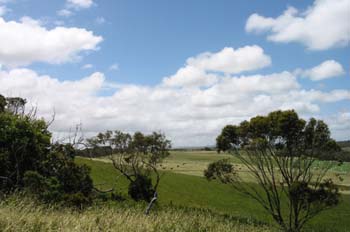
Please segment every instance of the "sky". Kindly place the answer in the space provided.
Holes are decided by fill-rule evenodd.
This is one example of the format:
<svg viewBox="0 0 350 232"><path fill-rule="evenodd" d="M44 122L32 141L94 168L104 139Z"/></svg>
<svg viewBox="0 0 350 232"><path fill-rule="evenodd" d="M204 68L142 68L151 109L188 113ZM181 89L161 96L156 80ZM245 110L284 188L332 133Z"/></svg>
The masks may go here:
<svg viewBox="0 0 350 232"><path fill-rule="evenodd" d="M57 0L53 1L31 0L0 0L0 94L10 97L19 96L28 99L27 108L38 107L38 116L50 120L54 114L56 118L50 127L55 139L64 138L77 124L81 124L85 137L107 130L120 130L132 133L136 131L147 133L154 131L162 132L172 141L173 147L213 145L223 126L241 122L257 115L265 115L270 111L293 109L302 117L306 119L313 117L324 120L329 125L333 138L340 140L350 140L350 0L292 0L288 1L270 0L233 1L229 0L165 0Z"/></svg>

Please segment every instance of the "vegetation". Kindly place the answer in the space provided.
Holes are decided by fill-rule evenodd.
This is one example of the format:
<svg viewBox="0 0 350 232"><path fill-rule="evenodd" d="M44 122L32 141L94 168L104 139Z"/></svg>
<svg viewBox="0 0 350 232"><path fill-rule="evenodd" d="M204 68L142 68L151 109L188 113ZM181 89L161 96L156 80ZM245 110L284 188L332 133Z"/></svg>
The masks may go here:
<svg viewBox="0 0 350 232"><path fill-rule="evenodd" d="M75 150L71 144L51 144L51 134L48 130L48 124L43 120L37 119L34 114L24 114L25 100L18 98L6 98L0 95L0 164L0 192L7 193L19 190L26 190L46 202L56 202L60 201L69 204L81 206L82 204L89 203L92 189L92 181L89 175L89 169L85 166L78 165L74 162Z"/></svg>
<svg viewBox="0 0 350 232"><path fill-rule="evenodd" d="M132 135L118 131L107 131L87 140L80 138L69 139L64 143L53 143L48 128L50 124L36 117L35 109L25 111L26 100L19 98L7 98L0 96L0 231L94 231L98 230L151 231L277 231L272 222L276 220L284 231L299 231L305 226L306 230L313 229L315 224L322 224L322 231L339 231L350 228L349 222L343 216L350 210L350 206L338 202L350 200L348 195L342 195L338 192L339 182L334 183L325 179L335 175L339 180L348 177L349 163L343 168L331 167L335 159L339 159L341 148L331 139L327 125L323 122L312 119L307 123L298 117L294 111L275 111L264 117L259 116L243 123L239 126L226 126L217 140L218 151L228 151L231 155L224 153L215 155L210 146L195 154L178 151L170 153L170 142L163 134L155 133L145 135L139 132ZM76 156L99 157L101 162ZM257 200L263 207L260 208L244 194ZM323 209L330 209L329 214L322 212ZM213 181L207 182L203 176L203 171L206 178ZM148 203L145 215L142 211ZM153 206L152 215L148 214ZM86 145L85 149L80 149L82 145ZM158 193L162 196L158 201ZM264 207L270 214L265 213ZM327 159L332 161L321 161Z"/></svg>
<svg viewBox="0 0 350 232"><path fill-rule="evenodd" d="M108 131L104 133L100 133L94 138L89 139L88 143L91 148L91 150L103 148L113 164L114 168L118 170L129 182L128 194L135 200L144 200L150 202L157 200L157 190L161 177L158 171L158 166L162 161L166 157L169 155L170 141L166 139L164 135L155 132L152 134L146 136L139 132L135 133L132 137L130 134L117 131L116 132ZM151 176L152 174L156 176L154 183L152 183ZM154 200L152 201L151 200L153 196Z"/></svg>
<svg viewBox="0 0 350 232"><path fill-rule="evenodd" d="M218 231L227 232L237 231L242 232L255 232L273 231L265 225L245 221L226 215L215 213L209 210L203 210L185 207L166 206L158 209L154 214L147 216L142 213L142 205L138 204L127 203L110 205L101 204L90 207L81 212L66 208L57 208L53 206L41 205L34 201L22 197L18 198L13 197L5 202L0 203L0 231L8 232L23 231L79 231L83 232L108 231L152 231L179 231L190 232L203 231L214 232Z"/></svg>
<svg viewBox="0 0 350 232"><path fill-rule="evenodd" d="M208 179L218 178L221 182L230 184L237 190L257 201L272 217L284 231L293 232L301 231L302 227L311 219L324 210L336 206L339 202L338 188L331 180L324 177L335 162L328 162L314 170L313 166L317 159L321 159L324 153L335 153L341 150L335 141L331 139L329 129L325 123L312 118L308 123L298 117L294 111L275 111L266 116L258 116L243 122L238 126L226 126L218 137L217 142L218 151L223 150L230 150L243 164L258 184L259 188L246 182L239 176L230 164L224 161L218 161L209 165L205 173Z"/></svg>
<svg viewBox="0 0 350 232"><path fill-rule="evenodd" d="M207 209L213 212L221 214L226 214L238 219L242 222L246 221L250 222L267 223L271 230L275 228L273 220L269 214L253 200L237 191L229 185L222 184L218 181L212 181L208 182L203 176L188 175L166 171L162 181L159 186L158 192L162 197L158 199L158 204L155 210L163 206L187 207L199 209ZM316 217L306 224L305 231L330 232L342 232L350 229L350 221L347 220L350 210L350 195L346 194L341 194L341 203L334 208L322 212ZM123 196L127 196L128 186L128 181L124 178L119 178L117 183L115 180L116 171L111 163L104 160L100 161L77 157L76 161L81 164L85 164L91 167L91 175L95 185L103 189L108 189L114 186L117 193ZM177 152L172 153L165 161L167 164L169 159L173 162L177 163L183 160L185 156L189 156L189 159L198 159L203 156L202 152L185 152L181 153ZM347 166L347 177L350 173L350 166ZM248 173L241 169L240 173ZM209 153L215 157L215 152ZM179 161L176 160L179 155ZM232 164L237 167L235 163Z"/></svg>

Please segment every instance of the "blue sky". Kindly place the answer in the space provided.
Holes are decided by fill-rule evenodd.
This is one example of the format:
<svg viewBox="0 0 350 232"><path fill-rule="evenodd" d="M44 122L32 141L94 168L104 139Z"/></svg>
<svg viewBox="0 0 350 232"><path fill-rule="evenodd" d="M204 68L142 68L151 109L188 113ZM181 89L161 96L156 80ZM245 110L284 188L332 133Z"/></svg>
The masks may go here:
<svg viewBox="0 0 350 232"><path fill-rule="evenodd" d="M176 145L186 145L186 140L196 145L212 144L219 129L227 123L236 123L243 119L277 109L295 108L303 117L315 116L324 119L330 124L334 137L341 139L350 139L350 79L349 74L350 0L333 1L328 0L308 1L231 1L227 0L213 1L205 0L153 1L61 0L46 2L35 0L0 0L0 16L3 20L3 32L0 25L0 41L14 46L28 48L28 53L15 48L9 52L0 45L0 62L2 70L0 91L8 95L22 95L42 107L42 115L47 117L54 108L59 117L52 130L62 132L78 121L83 123L88 134L107 129L141 130L147 132L159 129L171 137ZM74 105L97 104L98 108L95 112L87 113L90 117L77 112L67 112L64 108L56 110L59 105L73 101L66 99L63 103L49 94L61 95L60 88L73 85L73 90L82 91L75 96L88 98L89 102L74 101ZM35 40L46 45L40 47L26 30L19 27L21 38L13 38L15 28L10 22L28 25L28 18L37 24L37 29L43 30L43 36ZM254 105L252 100L263 98L267 105L259 109L244 112L244 105L216 101L221 98L234 99L239 96ZM254 85L258 83L279 80L282 85L290 81L291 85L278 89L247 89L245 81ZM247 55L229 56L236 51L247 46L258 46L258 50L249 50L257 53L255 61L247 60ZM270 75L288 72L287 81L264 78ZM269 57L270 62L259 66L264 57L259 60L259 48L264 52L260 55ZM220 88L226 78L230 79L231 91ZM201 74L189 84L189 80L196 75L188 71L192 66ZM158 96L166 94L168 102L146 97L152 95ZM280 95L287 98L278 103L267 103ZM56 36L45 36L58 27L64 28L64 32L50 33ZM225 48L233 48L225 55L214 56ZM264 77L255 83L248 78L258 75ZM206 62L197 56L210 51ZM220 112L216 119L209 114L209 110ZM185 61L191 57L201 63L191 64ZM45 90L52 88L51 93L42 95L41 84ZM92 76L92 82L87 84L81 80ZM41 102L41 97L51 99L53 103ZM177 74L181 68L185 69L186 74ZM228 58L225 66L217 64ZM22 79L14 74L19 72L23 75ZM167 77L174 80L164 84ZM46 79L57 80L56 85ZM28 85L37 91L28 91ZM114 128L110 128L102 122L107 122ZM185 128L190 128L191 132L183 132ZM181 113L175 112L174 108L181 109ZM317 17L328 19L325 23ZM63 52L53 56L58 49ZM244 61L237 64L234 59ZM236 69L234 65L246 67ZM138 117L134 108L139 109ZM330 9L325 14L323 8ZM76 33L72 28L81 30ZM109 101L108 106L101 104ZM37 48L37 54L31 54ZM242 81L236 84L240 76ZM193 104L186 105L187 100ZM208 77L211 73L216 77Z"/></svg>

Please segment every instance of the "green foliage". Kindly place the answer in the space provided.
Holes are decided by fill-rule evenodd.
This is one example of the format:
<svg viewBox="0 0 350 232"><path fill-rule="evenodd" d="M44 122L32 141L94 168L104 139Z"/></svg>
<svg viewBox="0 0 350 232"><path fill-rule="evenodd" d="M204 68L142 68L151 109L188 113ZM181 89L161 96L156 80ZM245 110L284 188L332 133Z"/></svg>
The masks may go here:
<svg viewBox="0 0 350 232"><path fill-rule="evenodd" d="M60 144L51 144L51 134L48 130L46 122L31 115L26 115L23 111L26 100L19 98L6 98L6 104L3 103L4 97L0 96L0 103L4 110L0 112L0 191L5 192L11 192L15 190L21 190L25 188L40 199L46 202L54 202L63 201L69 204L82 204L90 201L90 195L93 187L91 179L89 175L89 168L74 163L75 151L74 147L69 144L64 145Z"/></svg>
<svg viewBox="0 0 350 232"><path fill-rule="evenodd" d="M311 156L326 157L329 159L331 157L336 160L338 155L341 151L341 149L338 145L330 136L330 132L327 124L322 121L312 118L307 122L304 120L299 118L298 114L293 110L289 110L285 111L275 111L270 113L266 116L257 116L250 119L250 121L244 121L238 126L228 125L223 128L221 133L217 138L217 151L227 151L235 147L245 147L252 144L257 140L264 140L266 144L280 150L284 154L291 156L300 153Z"/></svg>
<svg viewBox="0 0 350 232"><path fill-rule="evenodd" d="M0 184L0 189L7 191L15 188L19 188L23 187L23 177L25 172L29 170L35 170L39 167L40 163L45 157L49 150L51 134L47 129L47 125L43 120L39 120L26 116L16 115L8 112L4 112L0 114L0 175L3 181Z"/></svg>
<svg viewBox="0 0 350 232"><path fill-rule="evenodd" d="M149 202L152 198L154 194L153 186L152 185L152 181L149 177L141 175L138 175L133 182L130 182L128 189L128 193L130 197L136 201L139 201L143 200Z"/></svg>
<svg viewBox="0 0 350 232"><path fill-rule="evenodd" d="M213 180L217 179L224 183L228 183L230 176L235 174L234 171L233 165L230 163L228 159L223 159L209 164L207 169L205 170L204 171L204 175L207 179L208 180Z"/></svg>
<svg viewBox="0 0 350 232"><path fill-rule="evenodd" d="M238 126L226 126L218 137L219 143L217 143L218 150L230 150L233 155L238 158L251 175L262 191L245 182L240 175L228 175L224 166L213 163L216 168L212 170L211 176L216 176L222 183L230 183L236 189L256 201L267 211L284 231L293 232L299 232L308 221L322 211L338 204L339 200L338 187L333 184L331 180L326 180L325 176L336 162L329 162L319 167L317 171L312 168L315 162L326 154L334 154L341 151L340 147L330 136L330 132L326 123L312 118L307 122L299 118L296 112L292 110L271 112L266 116L256 116L248 122L243 122ZM282 197L288 199L287 211L283 210ZM241 147L241 151L236 150Z"/></svg>
<svg viewBox="0 0 350 232"><path fill-rule="evenodd" d="M325 208L332 207L338 204L340 195L337 188L331 180L326 180L320 184L319 188L314 188L310 187L309 183L305 182L295 182L290 186L289 192L290 198L292 202L298 202L298 207L302 208L306 210L313 210L315 213ZM308 209L311 205L314 209Z"/></svg>
<svg viewBox="0 0 350 232"><path fill-rule="evenodd" d="M30 193L34 194L41 200L42 200L47 203L62 201L62 197L61 188L59 181L54 177L45 177L37 172L35 171L27 171L24 177L24 181L26 188Z"/></svg>
<svg viewBox="0 0 350 232"><path fill-rule="evenodd" d="M4 112L5 110L6 104L7 106L6 98L0 94L0 113Z"/></svg>
<svg viewBox="0 0 350 232"><path fill-rule="evenodd" d="M91 151L95 150L104 151L105 155L109 157L114 166L129 182L129 193L132 198L136 200L150 200L159 185L161 177L158 171L158 165L169 155L170 141L166 139L164 135L156 132L149 135L145 135L139 132L137 132L132 135L118 131L107 131L104 133L100 133L95 137L88 140L91 147L87 148ZM150 175L157 175L153 182Z"/></svg>
<svg viewBox="0 0 350 232"><path fill-rule="evenodd" d="M72 158L70 153L65 153L61 145L55 144L46 160L43 161L38 171L26 171L24 180L26 189L31 193L34 193L38 198L50 203L57 202L63 202L68 205L79 206L89 203L91 203L91 195L93 187L92 181L89 175L90 169L84 165L77 165ZM67 145L63 146L67 148Z"/></svg>

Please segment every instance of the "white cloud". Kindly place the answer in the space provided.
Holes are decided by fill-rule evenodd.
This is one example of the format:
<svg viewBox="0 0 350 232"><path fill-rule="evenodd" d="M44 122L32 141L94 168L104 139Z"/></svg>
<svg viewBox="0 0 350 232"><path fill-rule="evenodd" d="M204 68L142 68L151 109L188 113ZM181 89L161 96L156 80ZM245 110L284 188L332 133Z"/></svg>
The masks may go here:
<svg viewBox="0 0 350 232"><path fill-rule="evenodd" d="M313 5L309 7L306 11L300 12L297 9L290 7L281 15L275 18L267 17L262 16L256 13L251 15L248 19L246 25L246 31L259 33L266 32L269 34L268 39L275 42L298 42L303 44L311 50L323 50L335 47L344 46L348 46L350 39L350 4L349 0L315 0Z"/></svg>
<svg viewBox="0 0 350 232"><path fill-rule="evenodd" d="M109 68L109 70L114 71L120 70L119 69L119 64L115 63L116 64L112 64Z"/></svg>
<svg viewBox="0 0 350 232"><path fill-rule="evenodd" d="M265 54L263 49L255 45L252 46L246 46L241 48L235 49L227 47L216 53L212 53L208 52L200 54L198 56L187 59L186 64L183 68L179 69L175 75L165 78L163 82L166 86L184 86L188 87L199 86L209 86L217 81L216 75L211 72L222 72L228 74L235 74L246 71L251 71L271 65L271 58Z"/></svg>
<svg viewBox="0 0 350 232"><path fill-rule="evenodd" d="M209 74L202 70L196 67L191 66L187 66L178 70L176 74L172 76L168 77L163 80L163 82L165 86L179 87L190 87L203 86L207 86L211 85L217 81L217 77L213 74Z"/></svg>
<svg viewBox="0 0 350 232"><path fill-rule="evenodd" d="M57 14L58 15L64 17L68 17L72 15L73 13L73 12L67 9L62 9L58 11Z"/></svg>
<svg viewBox="0 0 350 232"><path fill-rule="evenodd" d="M39 74L29 69L15 69L8 71L0 71L0 93L9 96L19 96L27 98L30 104L38 105L38 114L49 119L55 109L56 119L51 129L57 134L61 132L66 132L76 124L82 123L87 137L108 129L118 129L131 132L139 130L148 133L155 130L165 132L175 146L198 145L209 145L215 143L215 138L223 126L229 123L236 123L259 114L264 114L277 109L296 109L302 116L313 115L320 113L322 104L346 100L350 102L350 90L335 90L328 92L302 89L296 77L290 72L284 72L265 75L230 76L216 73L216 82L209 85L205 89L197 88L174 88L160 84L156 86L122 85L108 83L102 73L96 73L76 81L62 81L49 76ZM108 87L112 94L105 96L98 95ZM340 138L336 133L336 138Z"/></svg>
<svg viewBox="0 0 350 232"><path fill-rule="evenodd" d="M93 35L93 32L80 28L70 27L72 28L62 27L57 27L52 29L48 29L42 26L39 21L27 17L23 17L20 22L12 21L6 21L0 17L0 63L7 66L13 66L28 65L34 62L45 62L57 64L77 60L82 51L96 50L98 45L103 39L102 37Z"/></svg>
<svg viewBox="0 0 350 232"><path fill-rule="evenodd" d="M339 112L335 114L324 118L325 121L329 122L329 126L332 131L338 135L339 140L350 140L350 111L344 110L346 111Z"/></svg>
<svg viewBox="0 0 350 232"><path fill-rule="evenodd" d="M68 5L75 8L90 8L93 4L94 3L93 0L67 0Z"/></svg>
<svg viewBox="0 0 350 232"><path fill-rule="evenodd" d="M93 65L91 64L86 64L82 66L82 69L89 69L93 68Z"/></svg>
<svg viewBox="0 0 350 232"><path fill-rule="evenodd" d="M343 68L341 64L333 60L328 60L326 61L325 61L319 65L310 69L302 71L299 71L301 76L307 77L314 81L318 81L331 78L340 76L345 74L345 70Z"/></svg>
<svg viewBox="0 0 350 232"><path fill-rule="evenodd" d="M2 16L6 14L9 10L6 6L1 6L0 4L0 16Z"/></svg>

